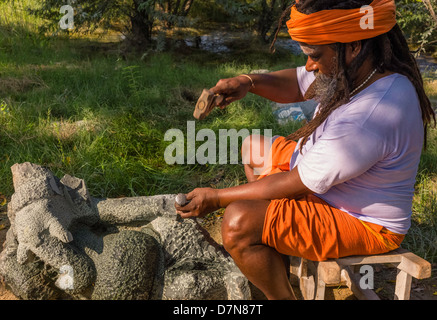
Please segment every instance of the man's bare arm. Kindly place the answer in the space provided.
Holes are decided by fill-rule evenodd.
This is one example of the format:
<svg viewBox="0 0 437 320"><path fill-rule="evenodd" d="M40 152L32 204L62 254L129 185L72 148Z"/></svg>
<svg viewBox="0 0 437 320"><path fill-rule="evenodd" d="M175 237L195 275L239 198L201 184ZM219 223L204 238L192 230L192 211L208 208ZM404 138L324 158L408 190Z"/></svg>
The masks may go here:
<svg viewBox="0 0 437 320"><path fill-rule="evenodd" d="M255 86L249 90L251 92L275 102L282 103L291 103L303 101L303 97L299 88L296 69L287 69L263 74L250 74Z"/></svg>
<svg viewBox="0 0 437 320"><path fill-rule="evenodd" d="M290 103L299 102L304 100L300 91L297 78L297 73L296 69L286 69L282 70L263 74L250 74L249 76L252 80L252 81L246 76L241 75L236 77L226 79L222 79L217 82L216 86L210 89L213 93L222 95L226 98L218 105L223 108L233 102L243 98L250 92L278 103Z"/></svg>
<svg viewBox="0 0 437 320"><path fill-rule="evenodd" d="M195 189L187 194L187 200L191 201L183 207L176 205L176 210L183 218L196 217L201 217L220 208L226 207L232 202L240 200L270 200L286 198L295 199L313 192L302 183L296 167L292 171L279 173L271 175L257 181L233 187L223 189L201 188Z"/></svg>
<svg viewBox="0 0 437 320"><path fill-rule="evenodd" d="M257 199L262 200L270 200L286 198L295 199L312 192L302 182L298 173L297 168L290 171L275 174L263 178L254 182L229 188L225 189L218 189L219 207L225 207L234 201L241 200L253 200Z"/></svg>

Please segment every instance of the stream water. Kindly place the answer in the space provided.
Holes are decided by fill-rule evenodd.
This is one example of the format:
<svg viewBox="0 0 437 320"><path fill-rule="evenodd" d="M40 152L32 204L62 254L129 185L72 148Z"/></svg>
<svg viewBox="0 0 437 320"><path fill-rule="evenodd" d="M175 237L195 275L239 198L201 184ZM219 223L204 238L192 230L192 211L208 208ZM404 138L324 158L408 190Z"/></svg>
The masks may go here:
<svg viewBox="0 0 437 320"><path fill-rule="evenodd" d="M203 50L216 53L228 53L233 50L226 45L234 40L250 41L250 38L246 37L242 34L238 33L231 33L220 31L218 31L195 37L189 37L185 39L185 45L192 47L196 47ZM437 79L437 60L431 56L427 55L422 55L415 59L418 63L420 70L428 76ZM276 43L276 48L284 48L297 55L303 52L297 42L290 39L285 39L279 38ZM269 44L266 44L266 48L268 48Z"/></svg>
<svg viewBox="0 0 437 320"><path fill-rule="evenodd" d="M218 31L207 34L201 36L191 37L185 39L185 45L192 47L196 47L203 50L215 53L227 53L232 52L232 48L229 48L227 44L231 43L234 41L251 41L251 37L248 36L242 33L230 33L221 31ZM276 47L281 47L289 50L295 54L299 54L302 52L297 42L290 39L278 39L276 43ZM266 48L269 48L269 44L265 44Z"/></svg>
<svg viewBox="0 0 437 320"><path fill-rule="evenodd" d="M418 57L417 56L416 60L422 73L426 74L426 75L431 77L437 79L437 59L434 58L428 55L422 55Z"/></svg>

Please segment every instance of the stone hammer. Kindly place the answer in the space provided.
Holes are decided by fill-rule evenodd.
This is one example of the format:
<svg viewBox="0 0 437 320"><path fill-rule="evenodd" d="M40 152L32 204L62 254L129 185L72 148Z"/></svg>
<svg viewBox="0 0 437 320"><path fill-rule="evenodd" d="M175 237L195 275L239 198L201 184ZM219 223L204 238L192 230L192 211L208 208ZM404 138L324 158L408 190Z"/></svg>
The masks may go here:
<svg viewBox="0 0 437 320"><path fill-rule="evenodd" d="M206 89L204 89L201 95L196 104L195 109L193 115L195 119L201 120L208 116L212 109L223 101L224 97L223 95L215 94L210 90Z"/></svg>
<svg viewBox="0 0 437 320"><path fill-rule="evenodd" d="M188 204L189 202L191 202L186 199L186 195L182 193L181 193L177 194L177 195L175 199L175 202L180 206L184 206Z"/></svg>

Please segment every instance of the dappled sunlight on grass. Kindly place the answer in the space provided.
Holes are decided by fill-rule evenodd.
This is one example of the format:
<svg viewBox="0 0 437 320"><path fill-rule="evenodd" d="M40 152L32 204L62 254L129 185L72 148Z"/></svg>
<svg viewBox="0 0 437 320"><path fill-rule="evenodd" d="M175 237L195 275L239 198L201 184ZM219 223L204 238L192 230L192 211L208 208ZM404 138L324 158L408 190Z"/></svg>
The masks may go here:
<svg viewBox="0 0 437 320"><path fill-rule="evenodd" d="M243 166L195 165L167 165L163 157L167 142L163 141L164 132L172 127L186 131L187 121L194 121L192 114L196 100L203 88L213 84L225 75L232 76L251 69L250 65L240 66L234 63L219 64L215 67L205 67L192 62L179 61L170 53L151 54L128 60L121 59L116 52L102 56L95 53L87 57L80 49L56 51L57 45L50 45L42 49L41 63L22 64L5 72L12 75L1 79L5 82L3 100L9 114L1 119L2 126L0 133L4 138L0 143L8 157L2 160L2 175L6 177L1 188L10 196L12 192L10 166L17 162L29 161L48 166L58 175L68 173L85 179L95 196L131 196L164 193L186 192L197 186L227 186L237 184L244 180ZM211 116L198 124L198 129L209 128L217 132L221 128L249 129L254 128L272 128L279 132L282 128L273 119L270 103L251 95L243 102L234 103L225 110L215 110ZM23 61L32 54L31 45L27 52L21 52ZM45 59L48 55L55 58L48 65Z"/></svg>

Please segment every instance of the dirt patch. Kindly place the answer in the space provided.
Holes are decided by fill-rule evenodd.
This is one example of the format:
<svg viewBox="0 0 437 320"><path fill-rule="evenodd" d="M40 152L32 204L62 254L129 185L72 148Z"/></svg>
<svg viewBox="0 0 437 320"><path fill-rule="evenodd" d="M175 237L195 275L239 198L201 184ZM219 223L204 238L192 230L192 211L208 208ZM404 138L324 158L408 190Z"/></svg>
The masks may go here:
<svg viewBox="0 0 437 320"><path fill-rule="evenodd" d="M31 90L35 88L46 88L48 87L42 79L38 77L34 76L28 76L20 78L10 77L0 79L0 94L21 93Z"/></svg>
<svg viewBox="0 0 437 320"><path fill-rule="evenodd" d="M60 121L56 121L51 123L48 127L49 132L53 135L58 139L62 141L68 141L73 139L76 135L82 131L95 132L101 129L101 127L97 121L89 120L82 120L73 122L62 120Z"/></svg>

